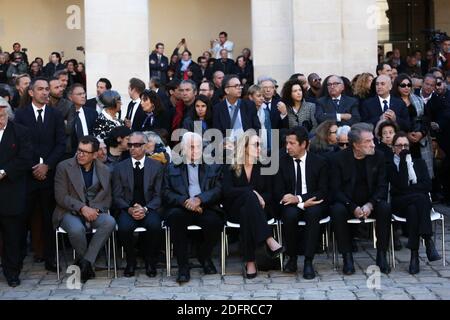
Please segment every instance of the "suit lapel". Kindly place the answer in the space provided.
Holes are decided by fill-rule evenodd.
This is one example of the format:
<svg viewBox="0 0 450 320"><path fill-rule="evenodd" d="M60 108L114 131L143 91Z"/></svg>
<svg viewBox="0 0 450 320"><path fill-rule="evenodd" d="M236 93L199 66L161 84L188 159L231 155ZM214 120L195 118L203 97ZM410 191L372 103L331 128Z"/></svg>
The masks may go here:
<svg viewBox="0 0 450 320"><path fill-rule="evenodd" d="M185 191L189 194L189 186L188 179L187 164L182 164L180 167L180 168L182 179L184 186Z"/></svg>
<svg viewBox="0 0 450 320"><path fill-rule="evenodd" d="M366 161L366 165L367 179L369 191L371 194L372 190L372 186L373 174L372 170L373 166L372 167L372 162L375 158L373 156L369 156Z"/></svg>
<svg viewBox="0 0 450 320"><path fill-rule="evenodd" d="M7 126L3 134L2 141L1 139L0 146L0 163L3 163L8 155L10 153L6 151L11 143L13 143L13 130L14 130L12 122L8 122Z"/></svg>
<svg viewBox="0 0 450 320"><path fill-rule="evenodd" d="M144 159L144 184L143 182L144 190L144 198L147 193L147 189L148 191L150 186L149 186L151 175L151 170L150 161L146 156Z"/></svg>
<svg viewBox="0 0 450 320"><path fill-rule="evenodd" d="M128 162L126 166L126 174L129 186L131 192L133 192L134 188L134 181L133 164L131 158L126 162Z"/></svg>
<svg viewBox="0 0 450 320"><path fill-rule="evenodd" d="M84 202L86 202L84 191L85 185L84 185L81 171L77 163L75 158L72 158L70 162L68 163L69 169L70 170L67 170L70 180L80 199Z"/></svg>
<svg viewBox="0 0 450 320"><path fill-rule="evenodd" d="M106 171L105 173L104 167L99 164L102 163L98 160L96 160L95 165L95 172L98 179L103 189L103 190L107 190L109 182L106 178L108 175Z"/></svg>
<svg viewBox="0 0 450 320"><path fill-rule="evenodd" d="M206 171L207 169L205 165L199 165L199 180L202 193L206 188Z"/></svg>
<svg viewBox="0 0 450 320"><path fill-rule="evenodd" d="M353 152L350 148L345 151L347 156L346 163L347 164L350 171L351 181L351 187L350 191L351 193L354 189L356 181L356 174L355 159L353 153Z"/></svg>
<svg viewBox="0 0 450 320"><path fill-rule="evenodd" d="M312 171L313 164L310 153L308 153L306 159L305 167L306 177L306 182L307 188L308 190L312 190L312 189L309 184L312 180L313 182ZM305 179L305 177L301 177L304 179Z"/></svg>
<svg viewBox="0 0 450 320"><path fill-rule="evenodd" d="M291 157L290 156L286 156L285 159L286 159L286 163L288 170L288 178L290 181L290 188L289 192L293 192L294 195L296 191L295 188L295 181L296 177L295 172L294 163Z"/></svg>

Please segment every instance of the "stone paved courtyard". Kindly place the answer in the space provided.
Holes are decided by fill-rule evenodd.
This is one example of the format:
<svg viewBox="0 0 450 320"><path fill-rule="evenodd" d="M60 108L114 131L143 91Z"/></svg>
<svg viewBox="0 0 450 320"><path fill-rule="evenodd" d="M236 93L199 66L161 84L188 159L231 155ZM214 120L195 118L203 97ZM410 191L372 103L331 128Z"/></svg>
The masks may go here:
<svg viewBox="0 0 450 320"><path fill-rule="evenodd" d="M376 252L373 248L371 241L361 241L359 251L354 255L355 259L356 274L349 276L343 276L340 269L334 271L332 263L332 254L327 258L326 254L318 255L315 260L316 279L309 281L302 279L303 257L299 258L299 274L295 276L281 273L280 271L260 272L255 280L243 280L240 258L233 253L227 260L227 275L223 277L219 275L205 276L199 268L191 269L191 282L181 286L175 282L176 268L172 269L172 276L167 278L165 268L158 269L158 277L151 279L146 276L143 269L138 270L136 278L122 278L122 270L118 270L119 279L108 279L106 271L96 271L97 277L83 285L81 290L69 290L66 283L69 275L65 275L61 282L56 281L56 274L45 272L42 264L33 264L32 259L27 258L21 278L22 285L14 289L8 287L2 274L0 278L0 300L20 299L36 300L198 300L318 300L450 300L450 266L443 267L442 261L428 263L423 247L420 252L421 264L421 272L417 275L409 275L407 271L409 263L409 250L405 249L396 252L397 268L388 275L382 275L380 281L380 289L368 289L367 280L370 274L366 275L367 267L374 264ZM436 209L446 215L446 233L447 265L450 261L450 208L437 205ZM438 227L436 243L437 249L441 252L441 234ZM215 258L215 263L219 270L219 261ZM401 237L403 244L407 239Z"/></svg>

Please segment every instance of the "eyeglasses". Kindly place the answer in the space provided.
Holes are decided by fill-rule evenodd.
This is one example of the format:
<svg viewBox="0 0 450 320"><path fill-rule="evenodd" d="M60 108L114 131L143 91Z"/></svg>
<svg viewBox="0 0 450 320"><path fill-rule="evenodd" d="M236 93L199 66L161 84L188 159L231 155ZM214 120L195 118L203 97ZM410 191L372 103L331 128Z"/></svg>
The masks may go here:
<svg viewBox="0 0 450 320"><path fill-rule="evenodd" d="M439 87L440 86L444 83L442 82L437 82L436 85L437 86Z"/></svg>
<svg viewBox="0 0 450 320"><path fill-rule="evenodd" d="M394 147L403 149L409 149L409 144L398 144L394 145Z"/></svg>
<svg viewBox="0 0 450 320"><path fill-rule="evenodd" d="M318 79L313 79L314 82L320 82L323 80L320 78L316 78Z"/></svg>
<svg viewBox="0 0 450 320"><path fill-rule="evenodd" d="M243 89L244 87L243 85L237 84L238 85L228 86L225 88L235 88L236 90Z"/></svg>
<svg viewBox="0 0 450 320"><path fill-rule="evenodd" d="M410 83L403 83L399 84L399 87L402 88L407 88L405 87L411 88L412 86L412 84Z"/></svg>
<svg viewBox="0 0 450 320"><path fill-rule="evenodd" d="M340 142L337 144L341 147L348 147L349 145L349 143L347 142Z"/></svg>
<svg viewBox="0 0 450 320"><path fill-rule="evenodd" d="M329 133L330 135L335 134L337 134L337 131L330 131Z"/></svg>
<svg viewBox="0 0 450 320"><path fill-rule="evenodd" d="M72 95L79 96L84 96L87 94L84 92L79 93L74 94Z"/></svg>
<svg viewBox="0 0 450 320"><path fill-rule="evenodd" d="M84 150L83 150L79 148L77 149L77 153L81 155L86 155L93 154L96 152L91 152Z"/></svg>
<svg viewBox="0 0 450 320"><path fill-rule="evenodd" d="M144 143L127 143L127 145L129 149L136 148L140 148L146 144Z"/></svg>
<svg viewBox="0 0 450 320"><path fill-rule="evenodd" d="M341 85L341 83L335 82L333 83L328 83L327 85L328 87L332 87Z"/></svg>

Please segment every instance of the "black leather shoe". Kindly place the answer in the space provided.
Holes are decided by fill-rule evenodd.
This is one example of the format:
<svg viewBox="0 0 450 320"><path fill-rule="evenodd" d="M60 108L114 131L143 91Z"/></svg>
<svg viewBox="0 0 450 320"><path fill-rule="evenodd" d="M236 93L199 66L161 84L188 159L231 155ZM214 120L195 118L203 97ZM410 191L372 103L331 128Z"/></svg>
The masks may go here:
<svg viewBox="0 0 450 320"><path fill-rule="evenodd" d="M201 263L201 264L203 268L205 276L206 275L210 275L217 274L217 270L214 264L211 259L206 259L205 262Z"/></svg>
<svg viewBox="0 0 450 320"><path fill-rule="evenodd" d="M283 246L278 249L274 251L272 251L266 244L266 250L267 254L271 259L275 259L281 257L279 256L285 252L285 247Z"/></svg>
<svg viewBox="0 0 450 320"><path fill-rule="evenodd" d="M432 239L427 239L429 240L425 240L426 252L427 257L430 262L441 260L441 256L438 253L435 247L434 243Z"/></svg>
<svg viewBox="0 0 450 320"><path fill-rule="evenodd" d="M305 259L304 266L303 274L303 278L307 280L311 280L315 278L315 272L312 261L311 259Z"/></svg>
<svg viewBox="0 0 450 320"><path fill-rule="evenodd" d="M351 275L355 273L355 271L353 257L352 253L346 253L344 254L343 255L343 273L346 275Z"/></svg>
<svg viewBox="0 0 450 320"><path fill-rule="evenodd" d="M253 279L257 277L257 272L253 273L251 273L251 274L247 272L247 266L248 265L244 264L243 269L244 278L249 279Z"/></svg>
<svg viewBox="0 0 450 320"><path fill-rule="evenodd" d="M55 261L46 261L45 264L45 268L47 271L54 272L56 273L57 271L57 265Z"/></svg>
<svg viewBox="0 0 450 320"><path fill-rule="evenodd" d="M391 270L387 261L386 254L386 252L381 250L378 250L377 253L376 263L379 268L380 268L380 272L384 273L385 274L389 274Z"/></svg>
<svg viewBox="0 0 450 320"><path fill-rule="evenodd" d="M18 276L13 276L15 277L9 277L7 278L7 282L10 287L14 288L18 286L20 286L21 282Z"/></svg>
<svg viewBox="0 0 450 320"><path fill-rule="evenodd" d="M190 273L189 266L183 266L179 268L178 275L176 280L179 284L186 283L190 281Z"/></svg>
<svg viewBox="0 0 450 320"><path fill-rule="evenodd" d="M157 273L156 265L153 263L147 263L146 266L146 275L151 278L156 277Z"/></svg>
<svg viewBox="0 0 450 320"><path fill-rule="evenodd" d="M413 275L414 274L418 274L420 271L419 255L418 250L411 250L411 258L409 268L409 273Z"/></svg>
<svg viewBox="0 0 450 320"><path fill-rule="evenodd" d="M80 267L81 275L81 282L84 283L85 283L90 279L96 276L92 268L92 266L90 262L84 259L81 259L78 263L77 265Z"/></svg>
<svg viewBox="0 0 450 320"><path fill-rule="evenodd" d="M132 263L127 263L127 265L124 271L124 277L130 278L128 277L134 277L135 275L136 264Z"/></svg>
<svg viewBox="0 0 450 320"><path fill-rule="evenodd" d="M284 268L284 272L289 273L296 273L297 271L297 256L293 257L289 257L289 259Z"/></svg>

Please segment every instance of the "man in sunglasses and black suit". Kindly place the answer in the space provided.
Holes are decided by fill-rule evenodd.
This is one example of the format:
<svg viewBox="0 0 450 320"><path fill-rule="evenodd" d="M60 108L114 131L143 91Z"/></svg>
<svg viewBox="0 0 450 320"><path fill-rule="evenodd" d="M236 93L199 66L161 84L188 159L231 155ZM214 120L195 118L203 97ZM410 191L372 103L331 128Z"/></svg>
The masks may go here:
<svg viewBox="0 0 450 320"><path fill-rule="evenodd" d="M140 132L136 132L130 135L128 145L130 150L131 158L123 161L114 168L113 177L113 196L114 206L120 210L118 221L118 232L126 253L127 265L124 272L125 277L134 277L137 263L134 244L134 231L138 228L144 228L147 230L143 234L142 245L146 267L146 274L150 277L155 277L157 273L156 266L160 246L161 230L161 218L159 212L161 205L161 193L163 174L163 168L160 163L145 156L145 152L144 145L148 143L147 137Z"/></svg>

